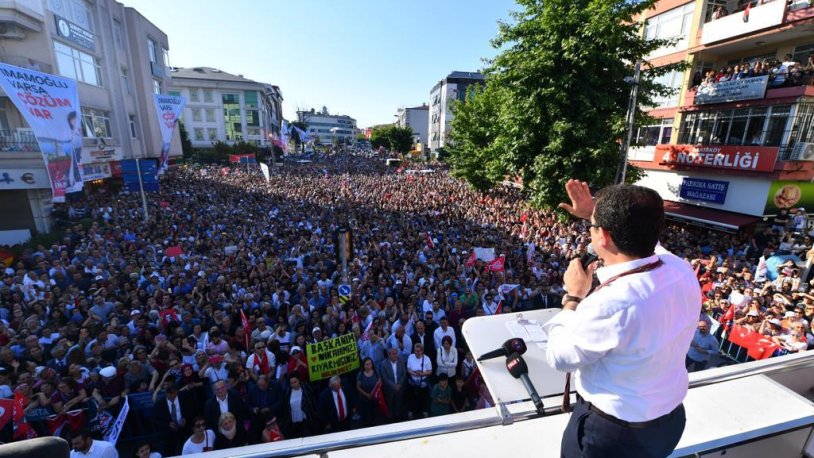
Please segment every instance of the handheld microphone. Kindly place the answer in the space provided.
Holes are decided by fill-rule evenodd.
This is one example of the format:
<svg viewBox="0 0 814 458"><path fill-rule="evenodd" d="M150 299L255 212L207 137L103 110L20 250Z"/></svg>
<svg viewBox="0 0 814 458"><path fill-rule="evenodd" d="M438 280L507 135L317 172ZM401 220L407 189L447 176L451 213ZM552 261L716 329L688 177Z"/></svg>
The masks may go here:
<svg viewBox="0 0 814 458"><path fill-rule="evenodd" d="M488 352L482 355L478 359L478 361L483 361L503 356L507 356L516 353L520 355L525 353L527 349L526 345L523 339L519 338L512 338L504 342L500 348Z"/></svg>
<svg viewBox="0 0 814 458"><path fill-rule="evenodd" d="M506 360L506 366L511 375L516 379L520 379L529 395L536 408L537 412L541 415L545 415L544 405L541 399L528 376L528 368L526 363L520 354L516 353L512 353Z"/></svg>
<svg viewBox="0 0 814 458"><path fill-rule="evenodd" d="M598 257L592 245L593 244L588 244L586 248L586 252L580 256L580 260L583 270L587 270L588 266L592 263L598 259Z"/></svg>

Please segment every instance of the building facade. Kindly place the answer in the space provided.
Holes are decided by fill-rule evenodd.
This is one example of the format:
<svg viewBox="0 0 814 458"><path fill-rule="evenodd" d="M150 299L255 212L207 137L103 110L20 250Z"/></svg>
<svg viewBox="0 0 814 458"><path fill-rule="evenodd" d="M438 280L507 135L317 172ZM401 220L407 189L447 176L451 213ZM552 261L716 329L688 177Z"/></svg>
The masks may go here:
<svg viewBox="0 0 814 458"><path fill-rule="evenodd" d="M457 100L464 101L469 88L472 84L483 84L485 78L481 73L454 71L436 84L430 92L430 104L428 118L428 138L429 148L433 152L447 144L452 121L451 103Z"/></svg>
<svg viewBox="0 0 814 458"><path fill-rule="evenodd" d="M171 71L173 80L173 87L168 93L185 97L187 101L182 120L187 130L193 146L199 148L208 148L218 141L232 144L242 141L264 147L272 145L272 135L279 135L282 96L278 87L248 79L240 75L235 75L210 67L179 68L173 67Z"/></svg>
<svg viewBox="0 0 814 458"><path fill-rule="evenodd" d="M13 0L0 3L0 62L77 80L83 132L82 164L85 181L102 180L117 174L119 160L136 157L158 157L162 143L153 98L154 91L162 90L171 84L166 67L169 47L167 35L134 10L112 0ZM0 231L0 243L20 240L21 234L51 231L51 190L43 159L33 133L8 97L0 92ZM180 140L176 133L170 155L181 155Z"/></svg>
<svg viewBox="0 0 814 458"><path fill-rule="evenodd" d="M427 148L429 121L429 106L425 104L409 108L399 108L397 114L397 125L403 128L410 127L413 132L413 144L421 144L423 148Z"/></svg>
<svg viewBox="0 0 814 458"><path fill-rule="evenodd" d="M674 94L659 99L649 111L656 123L635 129L633 145L628 152L629 161L646 172L640 184L656 189L664 199L668 218L727 231L750 230L767 216L776 214L781 208L813 210L814 204L814 79L814 6L807 0L782 0L750 1L726 0L663 0L643 18L644 33L647 38L679 38L675 45L654 52L648 59L655 67L681 61L689 62L689 69L664 76L661 82L673 88Z"/></svg>
<svg viewBox="0 0 814 458"><path fill-rule="evenodd" d="M356 119L346 115L334 115L330 114L324 106L321 112L313 109L309 111L297 111L298 121L305 123L312 138L320 145L331 145L335 143L347 145L355 143L355 137L357 130Z"/></svg>

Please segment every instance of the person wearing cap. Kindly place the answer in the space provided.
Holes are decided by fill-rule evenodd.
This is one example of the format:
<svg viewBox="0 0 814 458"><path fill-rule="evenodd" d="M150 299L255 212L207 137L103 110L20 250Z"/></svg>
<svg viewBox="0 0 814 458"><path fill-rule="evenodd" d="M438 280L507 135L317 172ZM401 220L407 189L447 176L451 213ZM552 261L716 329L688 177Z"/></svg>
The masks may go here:
<svg viewBox="0 0 814 458"><path fill-rule="evenodd" d="M698 322L697 330L690 345L690 347L685 358L685 364L689 372L701 371L705 369L712 356L719 352L719 342L714 336L710 334L709 324L703 319Z"/></svg>
<svg viewBox="0 0 814 458"><path fill-rule="evenodd" d="M296 373L302 382L308 382L309 377L306 356L303 350L300 346L295 345L289 351L290 355L287 364L287 374Z"/></svg>

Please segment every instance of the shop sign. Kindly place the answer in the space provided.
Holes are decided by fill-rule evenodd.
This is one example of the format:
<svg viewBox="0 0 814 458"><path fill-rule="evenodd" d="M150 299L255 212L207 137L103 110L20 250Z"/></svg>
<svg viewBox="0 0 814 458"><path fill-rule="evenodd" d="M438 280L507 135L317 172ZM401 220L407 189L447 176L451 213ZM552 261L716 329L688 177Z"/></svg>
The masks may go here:
<svg viewBox="0 0 814 458"><path fill-rule="evenodd" d="M773 172L779 152L779 147L765 147L742 145L718 145L702 146L661 144L655 147L655 153L653 161L658 165L694 167L703 168L765 172Z"/></svg>
<svg viewBox="0 0 814 458"><path fill-rule="evenodd" d="M814 183L797 181L773 181L769 188L765 207L764 214L775 214L781 209L792 209L805 208L807 212L812 212L814 208Z"/></svg>
<svg viewBox="0 0 814 458"><path fill-rule="evenodd" d="M104 142L100 142L98 145L90 147L83 147L82 152L81 163L84 164L113 161L119 161L123 159L123 149L120 147L106 145Z"/></svg>
<svg viewBox="0 0 814 458"><path fill-rule="evenodd" d="M725 202L729 183L724 181L710 180L684 177L680 186L680 198L701 201L718 204L724 204Z"/></svg>
<svg viewBox="0 0 814 458"><path fill-rule="evenodd" d="M106 162L99 162L101 163L82 164L83 172L82 177L85 182L107 178L112 176L110 164Z"/></svg>
<svg viewBox="0 0 814 458"><path fill-rule="evenodd" d="M726 103L738 101L760 99L764 98L768 85L769 75L755 77L714 83L705 83L699 86L695 98L695 105L719 103Z"/></svg>
<svg viewBox="0 0 814 458"><path fill-rule="evenodd" d="M27 189L50 188L50 183L45 169L0 169L0 190L23 189Z"/></svg>
<svg viewBox="0 0 814 458"><path fill-rule="evenodd" d="M93 33L86 29L60 16L54 15L57 31L60 37L93 51L95 48L95 41Z"/></svg>

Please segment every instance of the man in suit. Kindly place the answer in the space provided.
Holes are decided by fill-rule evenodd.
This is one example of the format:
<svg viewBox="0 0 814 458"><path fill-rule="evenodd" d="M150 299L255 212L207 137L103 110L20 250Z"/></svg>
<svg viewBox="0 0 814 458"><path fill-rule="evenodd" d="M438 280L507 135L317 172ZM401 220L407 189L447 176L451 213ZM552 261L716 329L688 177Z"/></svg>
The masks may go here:
<svg viewBox="0 0 814 458"><path fill-rule="evenodd" d="M393 347L389 349L388 358L380 363L378 367L378 374L382 381L382 386L384 395L390 414L391 420L398 421L403 418L403 405L405 384L407 375L405 362L400 360L398 348Z"/></svg>
<svg viewBox="0 0 814 458"><path fill-rule="evenodd" d="M433 334L426 330L426 326L424 321L418 321L415 325L416 332L410 337L413 347L418 343L423 344L424 354L427 355L432 355L429 357L432 367L432 373L435 374L435 355L437 355Z"/></svg>
<svg viewBox="0 0 814 458"><path fill-rule="evenodd" d="M253 429L258 433L265 426L267 421L279 414L283 394L278 382L268 380L268 376L262 374L258 376L256 385L250 386L248 392L248 406L252 414Z"/></svg>
<svg viewBox="0 0 814 458"><path fill-rule="evenodd" d="M320 415L325 433L350 430L351 426L351 417L356 413L354 389L350 388L349 384L343 382L339 376L334 376L330 378L329 385L320 395L318 403Z"/></svg>
<svg viewBox="0 0 814 458"><path fill-rule="evenodd" d="M205 417L208 429L218 430L218 421L222 413L229 412L235 416L238 427L244 428L244 422L250 419L248 409L237 393L228 391L225 380L220 380L215 382L212 386L215 396L206 401L205 408Z"/></svg>
<svg viewBox="0 0 814 458"><path fill-rule="evenodd" d="M165 392L165 399L156 400L154 413L155 419L158 429L164 432L164 456L174 456L180 454L183 443L186 439L190 432L188 427L190 407L178 397L177 388L173 385L169 385Z"/></svg>

